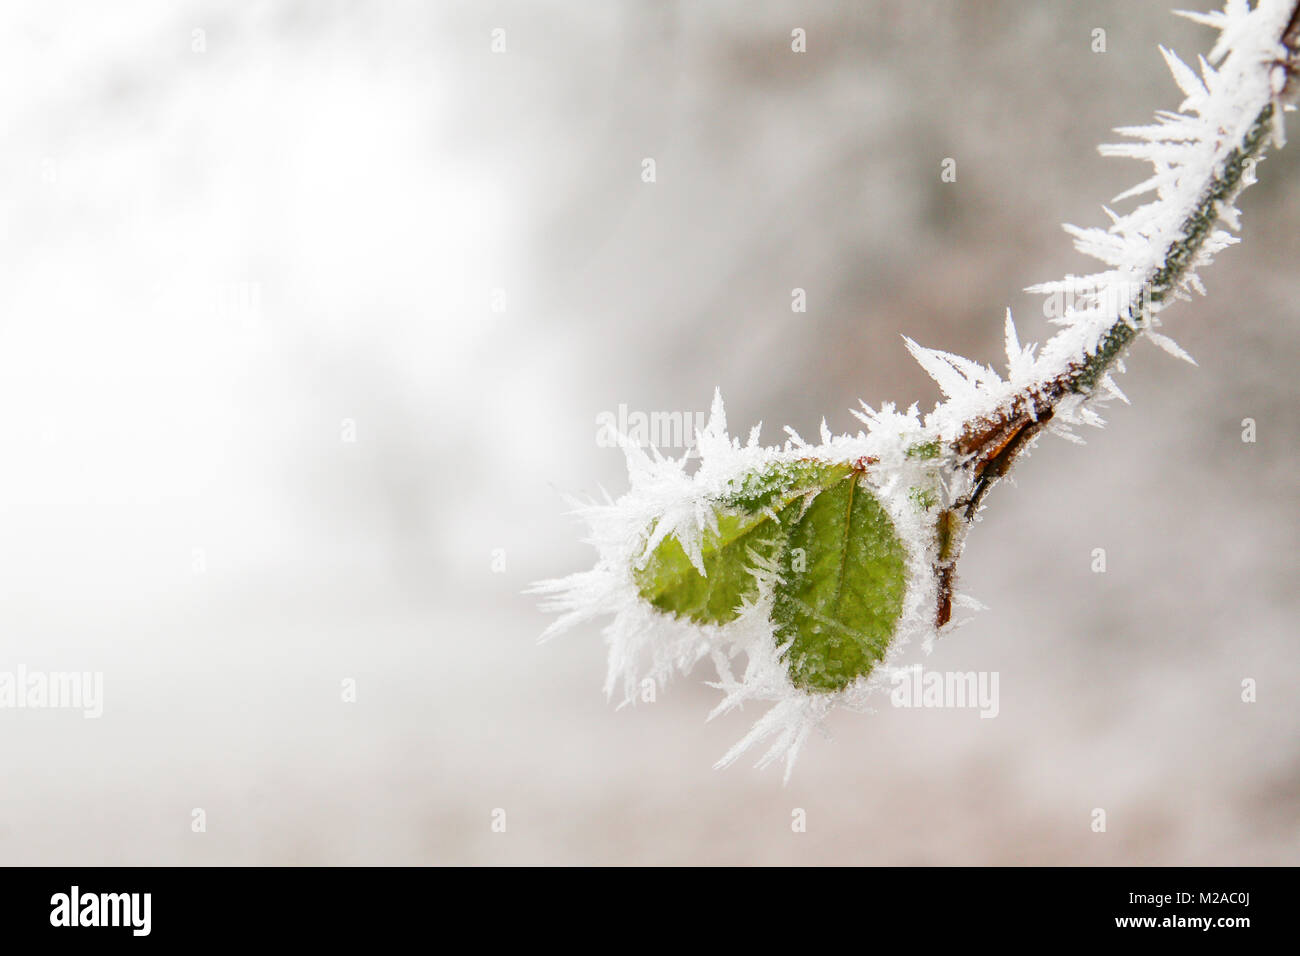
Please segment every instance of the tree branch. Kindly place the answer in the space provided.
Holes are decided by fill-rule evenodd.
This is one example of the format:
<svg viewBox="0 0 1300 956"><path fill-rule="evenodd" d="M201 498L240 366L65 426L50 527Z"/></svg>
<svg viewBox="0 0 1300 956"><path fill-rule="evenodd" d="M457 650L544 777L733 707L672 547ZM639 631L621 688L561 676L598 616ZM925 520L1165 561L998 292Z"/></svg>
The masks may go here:
<svg viewBox="0 0 1300 956"><path fill-rule="evenodd" d="M1252 181L1255 162L1263 155L1270 138L1279 137L1283 102L1295 98L1300 88L1300 4L1297 0L1280 38L1284 56L1276 62L1261 64L1258 69L1270 71L1273 96L1263 106L1238 142L1220 145L1206 181L1160 261L1149 268L1136 289L1091 350L1054 375L1032 383L991 412L980 412L967 420L952 446L972 478L971 491L954 505L968 522L975 516L986 494L1054 416L1063 401L1072 396L1090 400L1139 335L1155 326L1155 316L1193 275L1206 243L1241 190Z"/></svg>

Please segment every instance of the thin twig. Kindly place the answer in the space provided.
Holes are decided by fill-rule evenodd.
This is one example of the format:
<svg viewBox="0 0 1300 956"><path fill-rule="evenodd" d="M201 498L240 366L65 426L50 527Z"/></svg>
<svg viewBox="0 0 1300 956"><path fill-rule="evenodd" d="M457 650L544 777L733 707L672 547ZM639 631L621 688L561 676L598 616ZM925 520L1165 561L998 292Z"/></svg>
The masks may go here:
<svg viewBox="0 0 1300 956"><path fill-rule="evenodd" d="M1264 152L1277 123L1281 122L1279 103L1300 93L1300 0L1297 1L1281 39L1287 53L1286 60L1275 65L1285 70L1286 82L1276 98L1261 109L1240 143L1228 151L1200 193L1200 198L1183 222L1179 238L1170 243L1161 263L1147 273L1134 296L1100 338L1096 347L1082 360L1069 365L1064 372L1026 388L992 414L983 414L968 421L952 447L974 476L972 491L955 505L967 522L973 519L990 488L1009 471L1018 456L1050 420L1061 401L1071 395L1090 396L1141 333L1151 327L1155 310L1173 294L1193 267L1204 244L1214 230L1224 206L1230 205L1245 184L1242 179Z"/></svg>

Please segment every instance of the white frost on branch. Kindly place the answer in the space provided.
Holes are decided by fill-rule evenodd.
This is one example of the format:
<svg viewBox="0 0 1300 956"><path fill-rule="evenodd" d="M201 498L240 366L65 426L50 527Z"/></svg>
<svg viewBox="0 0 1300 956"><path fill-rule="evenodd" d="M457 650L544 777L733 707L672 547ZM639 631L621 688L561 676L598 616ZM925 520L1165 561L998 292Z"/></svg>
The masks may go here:
<svg viewBox="0 0 1300 956"><path fill-rule="evenodd" d="M609 618L603 631L609 654L605 691L623 704L635 702L646 679L662 686L675 674L686 674L708 659L723 697L711 717L756 700L773 705L718 763L724 766L750 747L766 742L760 766L784 758L787 775L806 736L838 705L859 709L895 674L899 652L917 638L929 649L935 635L937 541L933 514L969 497L975 480L951 444L974 422L987 421L1087 361L1118 322L1140 323L1140 333L1174 356L1193 361L1173 340L1152 330L1169 299L1205 293L1196 271L1233 242L1239 218L1232 193L1223 197L1212 229L1161 302L1141 299L1213 182L1271 101L1274 105L1272 135L1281 143L1279 64L1287 59L1280 38L1292 9L1291 0L1228 0L1222 12L1181 14L1221 32L1217 43L1195 70L1162 46L1161 52L1185 98L1176 113L1159 111L1154 124L1119 128L1130 142L1100 147L1101 154L1149 161L1154 173L1113 201L1154 193L1154 198L1123 216L1104 206L1108 228L1065 227L1078 250L1107 264L1106 271L1030 287L1061 304L1052 312L1061 329L1043 346L1022 346L1009 310L1005 319L1006 376L976 362L905 339L908 350L937 383L945 399L922 419L915 405L901 413L892 405L855 412L867 428L854 435L832 436L823 423L819 444L807 444L791 430L782 447L763 447L754 428L745 443L729 437L720 394L694 451L674 460L619 436L627 459L631 488L616 501L574 504L599 555L594 569L534 585L533 592L547 595L542 607L560 615L543 634L544 639L596 618ZM641 597L632 574L667 535L676 536L698 571L704 572L700 543L715 521L716 503L743 477L777 463L806 458L835 462L873 461L864 479L891 518L908 554L905 604L889 652L870 674L836 693L807 693L792 684L770 618L777 568L753 554L756 596L730 624L701 626L657 610ZM1103 424L1092 407L1113 398L1128 402L1107 369L1098 375L1095 388L1058 397L1050 430L1076 442L1070 426ZM935 459L908 454L908 450L939 439L945 451ZM919 486L931 489L938 509L920 507L912 493ZM957 594L955 605L976 608L978 603ZM1255 181L1248 166L1236 191Z"/></svg>
<svg viewBox="0 0 1300 956"><path fill-rule="evenodd" d="M970 361L909 343L909 347L949 399L925 419L945 439L955 438L969 422L991 417L1014 398L1039 389L1091 356L1114 324L1131 319L1130 308L1137 300L1144 305L1142 334L1170 354L1188 361L1191 357L1166 336L1154 331L1171 300L1206 293L1198 273L1221 250L1239 241L1229 230L1239 229L1239 213L1230 194L1218 206L1219 227L1213 228L1168 296L1160 302L1142 298L1150 279L1165 263L1172 245L1185 238L1185 224L1201 203L1207 186L1222 173L1232 153L1239 147L1265 107L1274 103L1273 139L1281 146L1283 104L1277 101L1287 52L1280 39L1293 9L1292 0L1261 0L1253 8L1244 0L1230 0L1222 11L1206 14L1177 11L1182 16L1221 31L1209 57L1198 57L1199 74L1164 46L1159 49L1185 98L1176 112L1158 111L1155 124L1117 128L1130 142L1099 146L1101 155L1140 159L1152 165L1152 175L1114 199L1113 203L1154 192L1154 198L1122 216L1104 205L1108 228L1064 227L1079 251L1110 266L1102 272L1034 285L1027 290L1050 297L1052 321L1062 326L1036 356L1021 349L1009 316L1007 322L1008 373L1005 380ZM1061 424L1082 424L1076 418L1086 403L1068 403L1057 409ZM1255 182L1253 162L1245 170L1238 189ZM1108 377L1097 399L1118 393Z"/></svg>
<svg viewBox="0 0 1300 956"><path fill-rule="evenodd" d="M667 458L619 435L627 459L631 489L619 499L602 503L571 502L591 531L586 540L598 550L598 562L592 570L535 585L531 591L547 595L541 607L560 615L543 634L544 640L588 620L609 616L603 635L609 651L605 692L623 705L636 701L647 678L662 688L675 673L687 673L707 657L717 674L712 684L724 693L711 718L755 700L776 704L718 764L726 765L751 746L772 737L759 764L785 759L788 773L801 743L835 705L859 709L892 674L896 657L913 638L930 636L936 593L930 569L933 528L907 490L918 485L936 486L936 463L908 455L906 450L927 435L914 407L900 413L892 405L855 412L870 428L855 435L832 436L823 424L818 445L810 445L794 434L780 447L762 447L756 427L744 443L728 436L722 396L716 393L708 425L696 438L696 448L679 458ZM701 542L715 520L716 502L746 476L776 464L811 458L832 462L874 461L864 480L887 511L908 551L903 609L890 650L871 675L840 692L809 694L792 685L770 618L777 569L753 554L757 594L735 620L723 625L700 625L657 610L641 597L633 574L666 535L675 535L702 574Z"/></svg>

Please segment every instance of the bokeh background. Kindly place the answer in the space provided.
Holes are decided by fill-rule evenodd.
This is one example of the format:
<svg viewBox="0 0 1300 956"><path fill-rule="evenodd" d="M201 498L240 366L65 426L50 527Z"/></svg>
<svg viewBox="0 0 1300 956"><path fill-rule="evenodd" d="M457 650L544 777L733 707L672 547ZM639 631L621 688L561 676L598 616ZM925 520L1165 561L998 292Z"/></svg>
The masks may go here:
<svg viewBox="0 0 1300 956"><path fill-rule="evenodd" d="M939 394L905 353L900 337L999 362L1003 308L1013 307L1024 340L1049 335L1040 301L1016 290L1096 265L1073 252L1058 223L1102 224L1100 205L1145 174L1140 163L1099 159L1094 145L1181 99L1155 49L1160 41L1193 58L1213 37L1156 2L482 2L25 2L0 13L0 401L0 667L104 672L104 714L0 709L0 862L14 864L847 864L1300 863L1300 730L1295 455L1300 147L1271 154L1244 200L1244 240L1205 274L1210 296L1170 312L1168 330L1201 362L1198 370L1139 344L1120 383L1130 398L1082 448L1049 438L993 497L961 565L961 588L990 607L937 646L926 667L1000 672L1001 712L894 710L836 716L783 787L779 770L710 767L760 712L703 721L717 694L693 674L646 704L615 711L601 696L604 652L596 626L538 646L546 621L524 587L591 564L563 497L625 489L622 455L595 440L601 411L703 411L720 385L733 428L856 429L855 401L933 404ZM940 182L943 159L957 160L957 182ZM806 30L807 53L791 52L792 29ZM794 287L806 289L807 313L791 312ZM1092 832L1092 809L1107 810L1107 832ZM1245 417L1257 421L1258 442L1240 440Z"/></svg>

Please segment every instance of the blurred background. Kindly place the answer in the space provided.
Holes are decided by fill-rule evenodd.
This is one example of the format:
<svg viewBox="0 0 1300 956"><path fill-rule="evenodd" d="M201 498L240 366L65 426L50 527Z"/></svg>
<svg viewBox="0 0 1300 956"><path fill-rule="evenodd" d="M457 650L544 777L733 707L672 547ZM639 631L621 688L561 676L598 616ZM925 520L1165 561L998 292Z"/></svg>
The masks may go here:
<svg viewBox="0 0 1300 956"><path fill-rule="evenodd" d="M66 710L0 710L0 862L11 864L1294 864L1300 861L1300 729L1295 466L1300 147L1271 154L1244 200L1244 241L1204 274L1210 296L1170 311L1167 330L1200 361L1198 370L1140 343L1119 383L1130 398L1082 448L1050 437L995 495L963 558L960 589L990 606L925 658L926 668L1000 672L999 718L963 709L839 713L806 747L788 786L777 770L710 767L762 711L703 721L717 697L703 668L646 703L617 711L603 699L604 648L594 625L539 647L547 621L524 587L592 564L564 498L625 490L623 456L596 441L601 412L703 412L720 385L733 429L856 430L855 402L933 405L939 393L905 352L899 335L1000 365L1003 309L1012 306L1024 341L1049 335L1041 301L1017 290L1098 265L1073 252L1058 223L1104 224L1100 204L1146 175L1143 164L1098 158L1095 145L1181 99L1155 48L1162 41L1192 60L1214 37L1157 2L490 2L24 2L0 14L0 374L4 443L0 483L0 669L103 672L103 718Z"/></svg>

